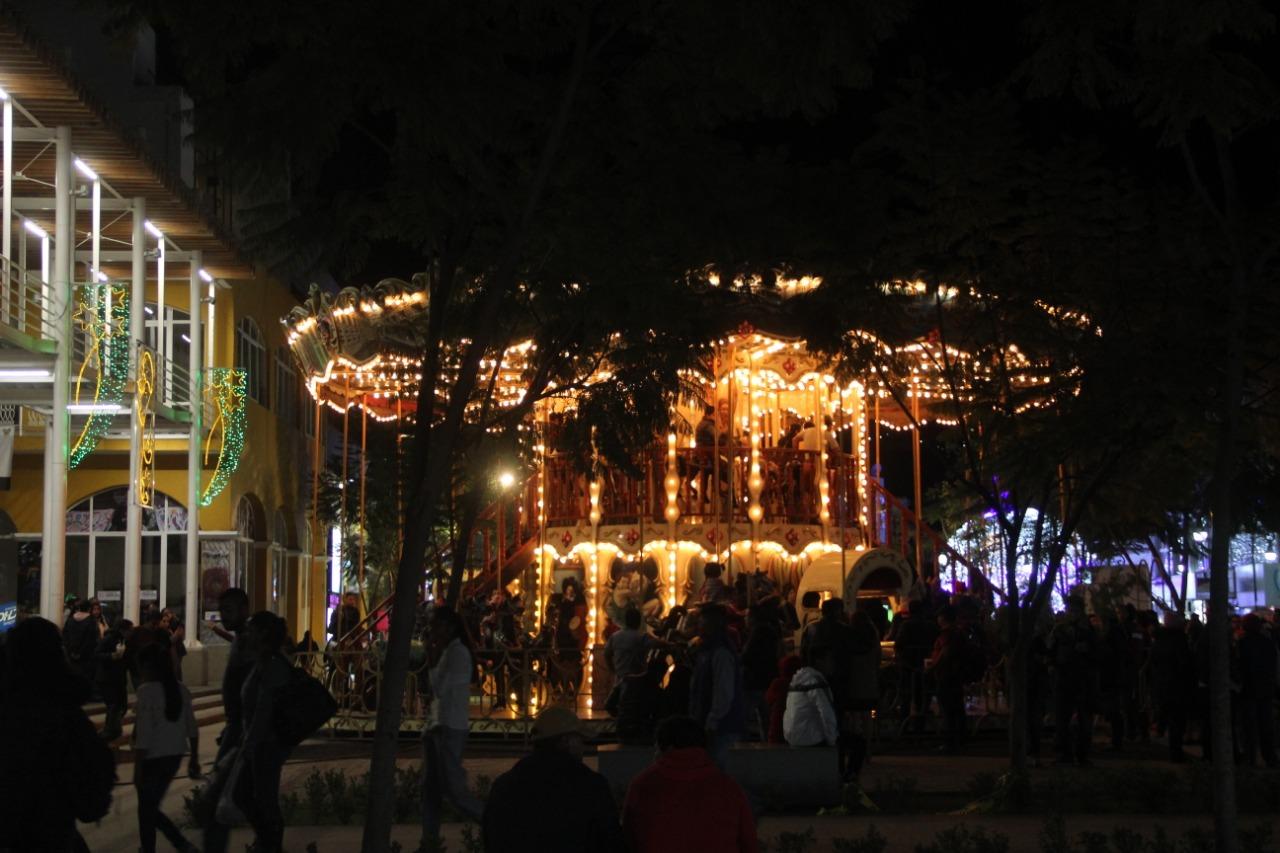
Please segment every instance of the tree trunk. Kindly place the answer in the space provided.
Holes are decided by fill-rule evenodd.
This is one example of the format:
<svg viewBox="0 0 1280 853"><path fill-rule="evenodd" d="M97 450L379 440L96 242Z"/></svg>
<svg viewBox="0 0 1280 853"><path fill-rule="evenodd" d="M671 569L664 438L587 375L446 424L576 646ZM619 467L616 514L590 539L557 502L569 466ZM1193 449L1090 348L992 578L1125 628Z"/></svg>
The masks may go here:
<svg viewBox="0 0 1280 853"><path fill-rule="evenodd" d="M1015 773L1024 773L1028 770L1027 737L1029 721L1028 664L1030 653L1030 633L1023 631L1010 650L1006 663L1006 673L1010 714L1009 732L1010 770Z"/></svg>
<svg viewBox="0 0 1280 853"><path fill-rule="evenodd" d="M1230 676L1231 628L1229 557L1233 526L1231 510L1233 481L1235 476L1244 367L1243 344L1241 340L1243 291L1242 274L1234 273L1230 296L1230 324L1228 329L1227 356L1224 372L1226 377L1210 494L1213 517L1210 562L1209 638L1210 644L1209 676L1210 734L1213 751L1212 773L1214 796L1213 806L1217 853L1239 853L1234 749L1232 734Z"/></svg>

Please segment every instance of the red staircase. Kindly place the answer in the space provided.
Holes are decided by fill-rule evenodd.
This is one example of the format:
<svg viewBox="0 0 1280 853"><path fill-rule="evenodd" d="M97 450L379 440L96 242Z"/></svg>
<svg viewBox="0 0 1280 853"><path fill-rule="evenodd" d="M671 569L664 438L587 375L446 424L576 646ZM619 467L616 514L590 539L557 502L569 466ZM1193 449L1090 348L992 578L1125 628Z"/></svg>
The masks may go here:
<svg viewBox="0 0 1280 853"><path fill-rule="evenodd" d="M871 523L865 534L867 547L882 547L897 551L911 564L915 566L917 556L915 546L917 519L914 511L875 480L868 481ZM919 524L922 565L917 570L935 586L943 579L963 580L972 591L985 591L988 586L985 576L966 558L948 544L945 538L924 521Z"/></svg>

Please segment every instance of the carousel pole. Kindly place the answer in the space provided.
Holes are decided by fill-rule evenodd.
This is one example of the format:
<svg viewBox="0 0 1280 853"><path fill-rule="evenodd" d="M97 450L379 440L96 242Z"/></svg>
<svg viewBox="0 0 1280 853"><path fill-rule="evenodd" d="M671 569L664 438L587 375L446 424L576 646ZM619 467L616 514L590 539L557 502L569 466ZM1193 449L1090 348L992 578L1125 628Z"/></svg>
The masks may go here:
<svg viewBox="0 0 1280 853"><path fill-rule="evenodd" d="M713 360L713 390L711 402L714 423L712 448L713 452L712 463L713 481L708 490L713 494L711 506L713 510L715 541L720 542L720 520L722 509L720 494L720 469L718 401L718 379L715 375L715 365L721 363L718 343ZM726 402L729 394L726 393Z"/></svg>
<svg viewBox="0 0 1280 853"><path fill-rule="evenodd" d="M348 530L347 523L347 498L349 447L349 419L350 397L350 383L349 378L344 383L343 412L343 428L340 501L340 539L345 554L346 539ZM359 597L367 613L367 604L364 600L364 589L359 589ZM342 567L339 566L339 578L340 586L345 586L341 575ZM340 587L339 594L343 591Z"/></svg>
<svg viewBox="0 0 1280 853"><path fill-rule="evenodd" d="M839 488L837 496L838 521L839 529L839 541L841 553L841 588L842 596L846 587L847 575L846 532L847 495L848 471L843 457L837 466ZM843 390L837 386L838 402L837 412L839 417L837 428L837 433L843 431L845 424L844 399ZM852 441L857 436L850 436Z"/></svg>
<svg viewBox="0 0 1280 853"><path fill-rule="evenodd" d="M361 449L360 470L359 515L360 539L358 557L358 575L357 582L362 591L365 586L365 559L367 531L366 526L366 486L368 457L367 452L367 396L362 398L361 409Z"/></svg>
<svg viewBox="0 0 1280 853"><path fill-rule="evenodd" d="M318 536L320 544L319 550L323 551L323 544L326 540L320 526L319 497L319 472L322 459L321 455L322 403L317 395L315 403L312 460L311 540L308 544L310 555L310 565L308 569L306 598L309 618L312 599L310 587L311 577L315 570ZM328 586L327 580L324 586L325 597L323 610L326 614L325 628L327 625Z"/></svg>
<svg viewBox="0 0 1280 853"><path fill-rule="evenodd" d="M754 604L755 576L759 569L760 525L764 514L760 499L764 483L761 472L760 455L761 433L757 407L755 403L755 383L754 350L749 353L748 372L748 418L750 449L750 466L748 482L748 492L749 496L748 517L751 524L751 537L750 544L752 564L752 572L747 584L748 605Z"/></svg>
<svg viewBox="0 0 1280 853"><path fill-rule="evenodd" d="M913 466L913 493L915 524L915 557L918 576L924 581L922 529L922 489L921 456L919 421L919 385L912 397L912 444Z"/></svg>
<svg viewBox="0 0 1280 853"><path fill-rule="evenodd" d="M877 388L874 399L872 422L874 453L874 502L872 510L873 544L880 545L880 527L882 496L880 489L883 483L883 470L881 466L881 454L880 394Z"/></svg>

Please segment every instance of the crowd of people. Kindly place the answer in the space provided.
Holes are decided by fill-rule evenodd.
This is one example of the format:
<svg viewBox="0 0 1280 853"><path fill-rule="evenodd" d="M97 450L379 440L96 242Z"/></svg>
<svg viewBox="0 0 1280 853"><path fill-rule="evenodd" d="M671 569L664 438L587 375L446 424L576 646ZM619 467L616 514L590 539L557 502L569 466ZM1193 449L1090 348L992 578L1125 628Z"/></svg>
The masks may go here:
<svg viewBox="0 0 1280 853"><path fill-rule="evenodd" d="M172 613L152 608L144 611L138 626L123 618L107 627L96 602L69 600L64 627L38 617L26 618L4 635L0 656L0 827L0 853L35 851L63 853L88 849L75 824L100 820L109 809L118 774L117 753L130 682L135 693L130 748L140 850L153 853L158 832L177 850L226 853L230 824L242 819L254 829L254 850L269 853L282 849L283 823L279 801L280 775L292 745L281 736L280 713L294 667L286 652L293 650L284 620L268 611L249 615L249 600L243 589L226 589L219 601L220 632L232 642L221 691L225 721L211 775L205 777L200 762L199 732L191 695L180 677L184 632ZM185 758L189 777L206 781L194 805L202 824L202 843L198 849L160 807ZM97 697L107 709L102 730L96 730L84 707Z"/></svg>

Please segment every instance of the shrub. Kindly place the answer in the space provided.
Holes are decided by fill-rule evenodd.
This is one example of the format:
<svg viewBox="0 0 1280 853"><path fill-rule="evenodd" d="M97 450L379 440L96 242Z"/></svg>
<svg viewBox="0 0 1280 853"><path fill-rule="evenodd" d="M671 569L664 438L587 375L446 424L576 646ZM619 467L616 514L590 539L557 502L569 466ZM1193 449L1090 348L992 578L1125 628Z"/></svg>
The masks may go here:
<svg viewBox="0 0 1280 853"><path fill-rule="evenodd" d="M878 831L874 825L869 825L866 834L859 838L835 839L833 843L833 850L837 853L885 853L888 847L888 839Z"/></svg>
<svg viewBox="0 0 1280 853"><path fill-rule="evenodd" d="M915 853L1008 853L1009 841L1007 836L996 832L988 833L984 827L969 828L963 825L958 825L939 833L934 842L928 845L917 845Z"/></svg>
<svg viewBox="0 0 1280 853"><path fill-rule="evenodd" d="M761 850L770 853L809 853L816 843L816 833L811 827L801 832L782 832L772 840L761 844Z"/></svg>

